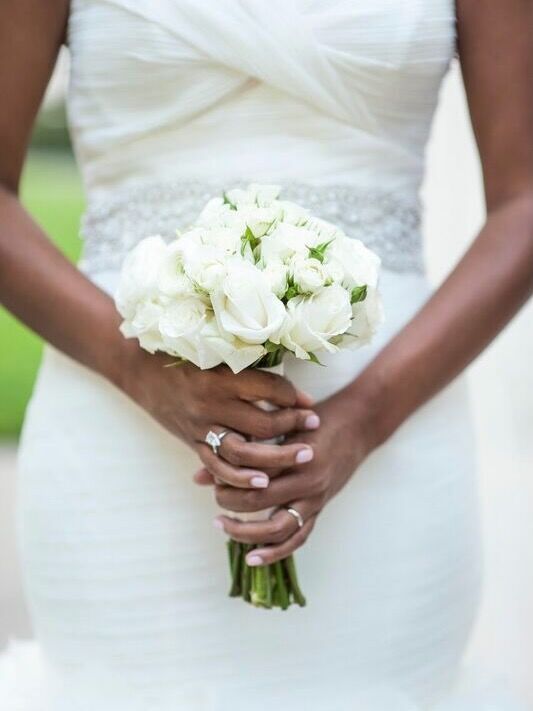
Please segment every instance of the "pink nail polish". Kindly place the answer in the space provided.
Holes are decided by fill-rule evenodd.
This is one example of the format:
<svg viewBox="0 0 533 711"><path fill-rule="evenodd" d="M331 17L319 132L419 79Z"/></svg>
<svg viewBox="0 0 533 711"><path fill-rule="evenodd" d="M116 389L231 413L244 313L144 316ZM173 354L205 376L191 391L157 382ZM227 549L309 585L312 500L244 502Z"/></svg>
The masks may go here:
<svg viewBox="0 0 533 711"><path fill-rule="evenodd" d="M260 556L252 554L252 555L247 556L246 561L249 566L258 566L263 565L263 560Z"/></svg>
<svg viewBox="0 0 533 711"><path fill-rule="evenodd" d="M315 414L308 416L305 421L305 425L306 429L311 430L317 429L319 427L320 423L320 418Z"/></svg>
<svg viewBox="0 0 533 711"><path fill-rule="evenodd" d="M263 476L255 476L250 479L250 483L252 487L257 488L267 488L269 484L269 480L267 477Z"/></svg>
<svg viewBox="0 0 533 711"><path fill-rule="evenodd" d="M308 448L309 449L303 449L299 451L296 455L296 463L301 464L306 463L312 460L314 455L313 450Z"/></svg>
<svg viewBox="0 0 533 711"><path fill-rule="evenodd" d="M216 518L213 521L213 527L216 529L220 530L224 530L224 526L222 521L220 519Z"/></svg>

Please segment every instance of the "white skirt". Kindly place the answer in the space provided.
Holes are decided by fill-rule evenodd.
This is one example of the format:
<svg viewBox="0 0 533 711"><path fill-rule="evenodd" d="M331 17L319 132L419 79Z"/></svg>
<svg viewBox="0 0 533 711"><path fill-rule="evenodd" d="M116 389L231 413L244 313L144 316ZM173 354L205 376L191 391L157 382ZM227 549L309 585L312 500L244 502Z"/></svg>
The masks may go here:
<svg viewBox="0 0 533 711"><path fill-rule="evenodd" d="M21 547L27 592L38 643L13 647L0 663L0 708L4 711L253 711L304 709L308 711L409 711L425 709L507 710L516 707L496 694L453 695L464 649L477 608L480 576L474 445L464 382L460 379L415 414L398 432L363 464L343 491L326 507L305 547L296 556L309 606L284 612L259 610L227 597L228 577L224 540L210 524L217 511L211 492L191 483L199 462L194 454L106 381L51 349L47 351L30 405L21 442L19 513ZM286 365L286 375L302 388L321 399L349 382L428 297L428 286L421 276L384 273L382 285L388 321L374 346L328 358L326 368L291 360ZM100 283L111 291L116 275L101 275Z"/></svg>

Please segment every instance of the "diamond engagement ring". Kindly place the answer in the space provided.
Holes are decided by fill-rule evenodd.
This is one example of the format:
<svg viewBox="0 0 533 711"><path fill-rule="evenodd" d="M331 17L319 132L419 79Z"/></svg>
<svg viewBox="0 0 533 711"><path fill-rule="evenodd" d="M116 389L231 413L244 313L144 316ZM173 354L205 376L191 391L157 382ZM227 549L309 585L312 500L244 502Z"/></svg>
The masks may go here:
<svg viewBox="0 0 533 711"><path fill-rule="evenodd" d="M304 526L304 521L302 515L295 509L287 506L286 510L290 515L294 517L298 524L298 528L300 529Z"/></svg>
<svg viewBox="0 0 533 711"><path fill-rule="evenodd" d="M218 434L210 430L206 435L204 440L206 444L210 446L214 454L218 456L219 452L218 451L221 445L224 438L231 431L227 430L224 430Z"/></svg>

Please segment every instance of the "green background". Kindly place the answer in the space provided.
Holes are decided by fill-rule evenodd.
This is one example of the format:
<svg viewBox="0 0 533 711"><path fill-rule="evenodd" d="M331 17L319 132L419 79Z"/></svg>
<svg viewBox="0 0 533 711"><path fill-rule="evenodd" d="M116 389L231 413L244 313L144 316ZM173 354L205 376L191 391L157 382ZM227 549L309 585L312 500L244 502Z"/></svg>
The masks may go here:
<svg viewBox="0 0 533 711"><path fill-rule="evenodd" d="M63 145L55 149L38 147L32 149L27 160L21 184L21 196L23 203L47 234L71 260L77 259L81 245L79 237L79 220L83 207L82 191L79 177L72 155ZM41 340L0 307L0 438L16 437L20 429L26 405L32 389L42 350ZM43 143L51 144L46 136Z"/></svg>

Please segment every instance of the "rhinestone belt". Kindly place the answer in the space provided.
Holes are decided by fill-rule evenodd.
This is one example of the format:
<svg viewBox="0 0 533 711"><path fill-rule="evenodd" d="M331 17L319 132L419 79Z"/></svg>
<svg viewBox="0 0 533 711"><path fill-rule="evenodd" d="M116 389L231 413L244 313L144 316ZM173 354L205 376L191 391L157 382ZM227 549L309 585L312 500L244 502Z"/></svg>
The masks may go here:
<svg viewBox="0 0 533 711"><path fill-rule="evenodd" d="M177 181L133 186L118 190L90 202L82 221L81 235L85 243L80 268L88 274L119 269L126 254L144 237L158 233L167 240L175 238L176 230L188 227L196 218L207 201L214 196L219 195L229 186L214 183ZM420 204L416 197L397 194L379 189L366 190L347 184L317 186L301 183L292 183L283 187L280 197L298 203L318 216L340 226L348 236L359 239L381 257L384 268L399 272L421 272L423 268L420 222ZM247 184L231 181L231 187Z"/></svg>

